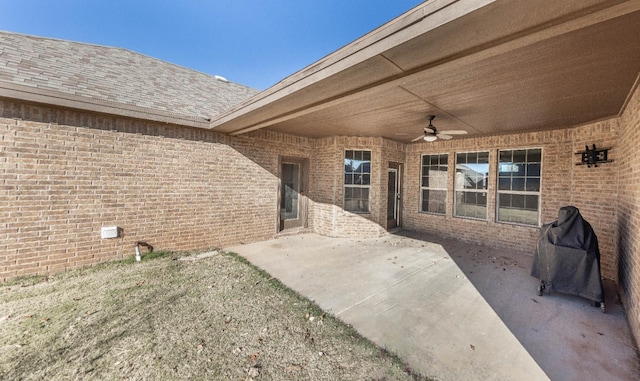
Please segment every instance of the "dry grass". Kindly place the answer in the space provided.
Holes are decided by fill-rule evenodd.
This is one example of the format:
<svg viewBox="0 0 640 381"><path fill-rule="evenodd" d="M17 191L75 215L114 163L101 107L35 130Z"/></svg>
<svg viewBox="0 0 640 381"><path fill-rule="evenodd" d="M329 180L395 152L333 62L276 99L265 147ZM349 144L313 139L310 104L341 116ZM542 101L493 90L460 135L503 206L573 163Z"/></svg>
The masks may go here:
<svg viewBox="0 0 640 381"><path fill-rule="evenodd" d="M250 380L412 380L424 378L414 374L396 358L368 341L333 317L327 316L313 303L303 298L235 255L220 253L211 257L192 261L177 260L172 256L135 263L118 262L44 278L30 278L0 285L0 379L19 379L28 380L57 379Z"/></svg>

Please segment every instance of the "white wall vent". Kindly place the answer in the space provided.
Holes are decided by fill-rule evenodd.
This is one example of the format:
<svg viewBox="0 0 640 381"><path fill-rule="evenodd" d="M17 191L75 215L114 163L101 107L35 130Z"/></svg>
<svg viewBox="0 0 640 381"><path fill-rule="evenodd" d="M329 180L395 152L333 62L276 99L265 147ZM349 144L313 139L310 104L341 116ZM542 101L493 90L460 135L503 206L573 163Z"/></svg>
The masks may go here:
<svg viewBox="0 0 640 381"><path fill-rule="evenodd" d="M101 238L104 239L114 238L118 238L119 234L119 228L116 226L112 226L108 227L102 227L101 230Z"/></svg>

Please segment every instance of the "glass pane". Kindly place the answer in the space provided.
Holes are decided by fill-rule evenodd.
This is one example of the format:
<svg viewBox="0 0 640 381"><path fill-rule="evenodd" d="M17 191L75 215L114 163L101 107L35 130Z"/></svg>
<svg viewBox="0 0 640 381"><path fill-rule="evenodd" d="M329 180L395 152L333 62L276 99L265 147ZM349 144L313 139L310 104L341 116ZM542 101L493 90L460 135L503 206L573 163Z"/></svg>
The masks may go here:
<svg viewBox="0 0 640 381"><path fill-rule="evenodd" d="M527 176L540 176L541 166L541 164L539 163L533 163L531 164L527 164Z"/></svg>
<svg viewBox="0 0 640 381"><path fill-rule="evenodd" d="M511 207L514 208L520 209L524 209L524 196L519 194L515 194L511 195Z"/></svg>
<svg viewBox="0 0 640 381"><path fill-rule="evenodd" d="M436 167L436 169L430 170L429 173L430 185L436 188L447 189L448 173L445 168L443 171Z"/></svg>
<svg viewBox="0 0 640 381"><path fill-rule="evenodd" d="M482 219L486 219L486 193L476 192L455 192L455 215L461 217L466 217Z"/></svg>
<svg viewBox="0 0 640 381"><path fill-rule="evenodd" d="M512 151L508 150L510 151L500 151L499 156L499 160L501 163L508 162L512 162Z"/></svg>
<svg viewBox="0 0 640 381"><path fill-rule="evenodd" d="M488 162L489 154L488 152L480 152L476 153L458 153L456 157L456 177L454 185L455 189L487 189L488 185L487 182L488 178L489 166Z"/></svg>
<svg viewBox="0 0 640 381"><path fill-rule="evenodd" d="M352 173L353 171L352 160L350 159L345 159L344 168L345 166L345 173Z"/></svg>
<svg viewBox="0 0 640 381"><path fill-rule="evenodd" d="M510 177L501 177L499 178L498 189L501 190L511 190L511 181Z"/></svg>
<svg viewBox="0 0 640 381"><path fill-rule="evenodd" d="M477 194L477 198L476 205L482 206L486 208L487 202L487 193L475 193Z"/></svg>
<svg viewBox="0 0 640 381"><path fill-rule="evenodd" d="M512 171L512 175L517 176L525 176L526 174L526 165L522 163L515 163L511 166L513 166Z"/></svg>
<svg viewBox="0 0 640 381"><path fill-rule="evenodd" d="M344 202L344 210L359 213L369 213L369 188L351 187L345 187Z"/></svg>
<svg viewBox="0 0 640 381"><path fill-rule="evenodd" d="M488 165L480 165L476 165L462 166L458 169L460 169L464 176L464 188L469 189L487 189L487 179L486 174L488 171Z"/></svg>
<svg viewBox="0 0 640 381"><path fill-rule="evenodd" d="M299 164L282 163L282 168L281 219L284 220L298 219L299 194L300 188L300 178L299 174L300 168Z"/></svg>
<svg viewBox="0 0 640 381"><path fill-rule="evenodd" d="M388 179L387 216L388 221L396 218L396 204L397 206L396 199L396 179L397 173L394 171L389 171L388 174L389 178Z"/></svg>
<svg viewBox="0 0 640 381"><path fill-rule="evenodd" d="M444 154L440 155L424 155L422 160L429 163L422 166L421 186L426 187L442 188L446 190L447 184L447 166L446 164L448 155Z"/></svg>
<svg viewBox="0 0 640 381"><path fill-rule="evenodd" d="M526 183L526 191L539 192L540 190L540 178L527 178Z"/></svg>
<svg viewBox="0 0 640 381"><path fill-rule="evenodd" d="M481 180L480 178L477 184L476 189L484 189L486 190L488 186L488 164L483 172ZM483 169L481 168L480 168L481 170Z"/></svg>
<svg viewBox="0 0 640 381"><path fill-rule="evenodd" d="M362 160L367 161L371 161L371 152L369 151L361 151L362 153Z"/></svg>
<svg viewBox="0 0 640 381"><path fill-rule="evenodd" d="M511 195L509 194L498 194L498 203L499 207L510 207L511 205Z"/></svg>
<svg viewBox="0 0 640 381"><path fill-rule="evenodd" d="M354 151L350 150L346 150L348 151L345 151L345 163L349 158L350 160L354 159Z"/></svg>
<svg viewBox="0 0 640 381"><path fill-rule="evenodd" d="M446 191L436 190L422 190L422 211L425 212L440 214L445 214L446 204Z"/></svg>
<svg viewBox="0 0 640 381"><path fill-rule="evenodd" d="M430 190L422 190L422 192L421 197L422 195L421 202L421 208L420 210L424 212L428 211L429 195Z"/></svg>
<svg viewBox="0 0 640 381"><path fill-rule="evenodd" d="M535 211L537 215L537 213L539 205L539 196L537 195L526 195L525 198L525 209L533 211Z"/></svg>
<svg viewBox="0 0 640 381"><path fill-rule="evenodd" d="M523 177L513 177L512 182L512 190L517 191L524 191L525 189L525 178Z"/></svg>
<svg viewBox="0 0 640 381"><path fill-rule="evenodd" d="M359 209L360 212L364 212L368 213L369 211L369 188L361 188L360 202L361 206Z"/></svg>
<svg viewBox="0 0 640 381"><path fill-rule="evenodd" d="M538 219L538 211L539 197L535 195L498 194L498 221L532 225L536 226L539 224Z"/></svg>
<svg viewBox="0 0 640 381"><path fill-rule="evenodd" d="M370 174L371 172L371 165L370 161L364 161L361 163L360 172L366 174Z"/></svg>
<svg viewBox="0 0 640 381"><path fill-rule="evenodd" d="M527 161L530 163L539 162L537 163L541 162L541 149L529 149L527 153Z"/></svg>
<svg viewBox="0 0 640 381"><path fill-rule="evenodd" d="M526 150L516 150L514 151L513 152L513 162L516 163L525 163L526 161Z"/></svg>

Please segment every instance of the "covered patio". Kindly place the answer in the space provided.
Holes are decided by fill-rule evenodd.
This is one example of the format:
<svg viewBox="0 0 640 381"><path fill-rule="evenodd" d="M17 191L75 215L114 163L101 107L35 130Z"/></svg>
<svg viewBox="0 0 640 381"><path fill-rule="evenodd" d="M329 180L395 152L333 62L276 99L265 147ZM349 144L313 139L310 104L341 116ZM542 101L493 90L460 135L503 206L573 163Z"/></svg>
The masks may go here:
<svg viewBox="0 0 640 381"><path fill-rule="evenodd" d="M314 234L283 236L273 240L229 248L352 326L363 335L382 347L396 353L415 370L440 380L636 380L640 374L636 350L613 284L606 282L607 313L603 314L586 300L561 294L537 296L537 279L530 277L531 255L417 233L404 232L378 238L357 240L325 237Z"/></svg>
<svg viewBox="0 0 640 381"><path fill-rule="evenodd" d="M559 207L575 205L594 226L600 246L603 277L624 303L633 335L638 338L640 315L640 278L638 274L638 149L640 46L640 2L599 0L581 1L427 1L214 119L209 128L241 138L251 137L260 130L315 138L315 150L310 159L309 198L314 221L308 225L314 232L333 237L374 237L382 228L396 227L466 242L468 246L488 244L507 251L532 253L540 227L556 219ZM371 205L354 211L347 205L352 193L349 172L341 167L352 154L370 155L371 182L365 198ZM597 147L610 149L606 165L580 165L582 150ZM438 130L466 131L450 140L429 137L431 114ZM457 179L479 162L485 165L472 176L477 179L469 184ZM493 280L492 274L474 275L479 286ZM510 177L528 185L502 184L503 177ZM531 214L524 219L503 217L511 212ZM508 265L503 272L516 276L520 268ZM523 298L538 308L545 301ZM536 184L529 188L529 173L534 173ZM517 205L515 198L528 199ZM460 163L473 163L462 169Z"/></svg>
<svg viewBox="0 0 640 381"><path fill-rule="evenodd" d="M2 279L67 270L129 256L139 240L170 250L229 247L248 242L260 243L232 248L360 330L365 335L399 353L418 369L442 378L519 379L545 374L552 379L637 379L637 359L631 336L640 337L640 58L640 0L429 0L262 92L124 50L0 32L5 66L0 73L0 125L7 222L0 229L6 238L0 263ZM575 205L593 226L600 244L603 278L607 279L607 314L571 297L536 297L536 281L527 274L540 226L556 219L559 207ZM580 165L581 151L594 146L608 149L608 161L598 166ZM439 138L429 126L429 114L438 130L466 131L447 140ZM386 233L395 227L420 234L409 238ZM318 233L263 240L292 231ZM102 236L105 226L118 234Z"/></svg>

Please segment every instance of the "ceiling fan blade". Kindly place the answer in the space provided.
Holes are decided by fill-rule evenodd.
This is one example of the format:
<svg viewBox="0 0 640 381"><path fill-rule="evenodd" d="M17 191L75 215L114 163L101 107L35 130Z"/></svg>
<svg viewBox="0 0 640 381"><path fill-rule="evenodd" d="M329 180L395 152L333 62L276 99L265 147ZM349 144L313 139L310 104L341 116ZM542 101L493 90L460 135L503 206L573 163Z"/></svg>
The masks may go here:
<svg viewBox="0 0 640 381"><path fill-rule="evenodd" d="M440 139L445 140L449 140L453 138L453 136L447 134L439 133L438 132L437 137Z"/></svg>
<svg viewBox="0 0 640 381"><path fill-rule="evenodd" d="M419 140L422 140L424 137L424 135L422 135L412 140L411 141L411 142L415 142Z"/></svg>
<svg viewBox="0 0 640 381"><path fill-rule="evenodd" d="M432 134L436 132L435 129L429 127L425 127L424 130L425 134Z"/></svg>
<svg viewBox="0 0 640 381"><path fill-rule="evenodd" d="M468 132L463 130L447 130L445 131L441 131L441 133L448 135L463 135L468 134Z"/></svg>

